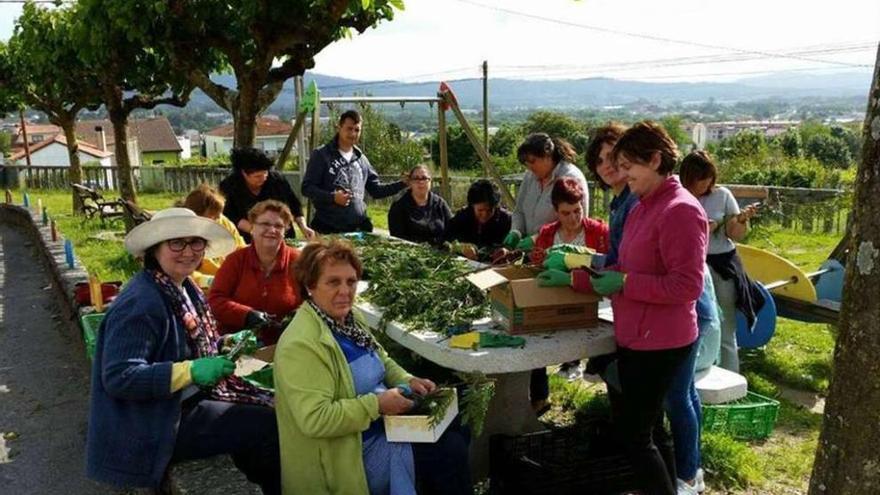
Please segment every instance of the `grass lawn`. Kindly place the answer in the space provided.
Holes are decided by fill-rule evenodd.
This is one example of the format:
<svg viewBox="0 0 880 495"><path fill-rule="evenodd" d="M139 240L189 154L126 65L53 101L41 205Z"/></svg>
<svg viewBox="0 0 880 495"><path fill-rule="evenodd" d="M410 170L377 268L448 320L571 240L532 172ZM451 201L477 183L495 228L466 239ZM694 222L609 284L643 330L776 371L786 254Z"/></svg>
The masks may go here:
<svg viewBox="0 0 880 495"><path fill-rule="evenodd" d="M737 441L723 435L704 435L704 460L711 493L760 494L798 494L806 491L822 417L804 397L820 400L826 392L831 373L834 334L827 325L803 323L779 318L775 338L764 349L742 352L742 368L749 380L751 390L777 398L781 404L776 430L768 440L752 442ZM85 221L71 214L71 197L68 191L30 191L33 204L40 198L58 224L62 235L72 240L78 257L89 271L96 272L101 280L126 280L138 267L122 246L122 221L112 221L103 226L99 220ZM774 252L790 260L807 271L816 270L839 241L838 235L800 233L769 226L758 229L749 236L748 243ZM579 382L571 384L556 376L550 380L554 408L542 420L555 426L576 425L585 417L607 407L602 387ZM138 197L141 207L152 210L171 206L180 195L166 194L143 194ZM387 229L387 205L371 204L367 210L376 228ZM20 202L20 192L14 192L16 200Z"/></svg>

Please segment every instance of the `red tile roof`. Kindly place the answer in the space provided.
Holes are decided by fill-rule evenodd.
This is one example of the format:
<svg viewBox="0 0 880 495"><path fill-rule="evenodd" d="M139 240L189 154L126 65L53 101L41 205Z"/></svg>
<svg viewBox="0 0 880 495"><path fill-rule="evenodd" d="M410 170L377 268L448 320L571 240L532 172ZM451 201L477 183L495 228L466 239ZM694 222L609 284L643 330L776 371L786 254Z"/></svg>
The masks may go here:
<svg viewBox="0 0 880 495"><path fill-rule="evenodd" d="M41 142L31 145L29 150L31 155L40 150L54 143L60 144L66 147L68 143L62 134L58 134L52 139L45 140ZM97 158L105 158L113 156L113 152L106 152L96 148L84 142L79 141L79 151L88 154ZM25 151L23 147L9 156L9 161L16 161L25 157Z"/></svg>
<svg viewBox="0 0 880 495"><path fill-rule="evenodd" d="M292 129L292 125L288 122L282 120L263 117L257 118L257 129L256 136L284 136L289 135ZM227 124L208 131L204 134L214 136L228 138L234 137L234 124Z"/></svg>

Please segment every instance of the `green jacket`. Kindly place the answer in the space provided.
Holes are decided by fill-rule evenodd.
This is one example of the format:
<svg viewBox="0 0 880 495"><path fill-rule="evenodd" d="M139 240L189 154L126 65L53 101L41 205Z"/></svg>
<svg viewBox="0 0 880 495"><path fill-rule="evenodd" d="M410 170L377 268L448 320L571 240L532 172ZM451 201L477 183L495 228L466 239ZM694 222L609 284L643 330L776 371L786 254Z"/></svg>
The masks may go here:
<svg viewBox="0 0 880 495"><path fill-rule="evenodd" d="M277 344L274 360L274 375L276 391L276 410L279 432L283 494L288 495L317 495L321 494L360 495L369 493L362 459L362 432L368 428L371 422L379 417L378 398L375 394L356 396L351 371L343 353L328 327L308 304L303 304ZM385 385L392 386L408 382L411 376L390 358L381 347L378 352L386 368ZM358 311L354 310L356 320L368 328Z"/></svg>

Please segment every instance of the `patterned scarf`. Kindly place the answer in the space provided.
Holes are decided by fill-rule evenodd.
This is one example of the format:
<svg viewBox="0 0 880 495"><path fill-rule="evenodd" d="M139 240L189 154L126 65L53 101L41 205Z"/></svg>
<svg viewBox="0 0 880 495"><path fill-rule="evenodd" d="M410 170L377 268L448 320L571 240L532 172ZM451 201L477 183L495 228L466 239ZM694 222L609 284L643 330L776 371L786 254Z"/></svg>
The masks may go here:
<svg viewBox="0 0 880 495"><path fill-rule="evenodd" d="M200 289L188 279L184 281L184 287L180 288L174 284L168 275L159 270L146 270L147 273L157 285L165 298L171 305L173 313L184 324L187 340L187 345L192 356L198 358L218 355L218 343L220 336L217 330L217 324ZM210 398L221 401L238 403L271 406L275 403L273 394L252 385L234 374L224 378L214 387L207 391ZM189 294L195 293L195 298L187 298L182 292L188 285L191 290Z"/></svg>
<svg viewBox="0 0 880 495"><path fill-rule="evenodd" d="M376 351L379 347L370 332L360 327L357 323L351 311L347 316L344 323L340 323L321 309L310 299L307 302L319 316L332 332L345 336L358 346L371 351Z"/></svg>

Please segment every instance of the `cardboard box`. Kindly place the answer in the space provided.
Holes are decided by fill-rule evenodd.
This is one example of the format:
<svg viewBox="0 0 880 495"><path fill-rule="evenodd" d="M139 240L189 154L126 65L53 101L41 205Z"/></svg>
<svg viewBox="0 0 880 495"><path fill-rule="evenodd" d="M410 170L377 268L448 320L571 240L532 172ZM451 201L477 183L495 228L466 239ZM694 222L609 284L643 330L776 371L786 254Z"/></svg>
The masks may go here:
<svg viewBox="0 0 880 495"><path fill-rule="evenodd" d="M539 287L534 277L541 271L539 269L520 266L484 270L467 276L468 280L476 286L488 292L492 308L493 318L511 335L577 328L588 328L598 326L598 303L601 297L594 293L584 293L576 292L569 287Z"/></svg>
<svg viewBox="0 0 880 495"><path fill-rule="evenodd" d="M419 443L436 443L454 419L458 413L457 396L454 389L446 389L451 391L452 399L442 420L435 427L430 425L430 417L425 415L389 415L383 416L387 441L392 442Z"/></svg>

